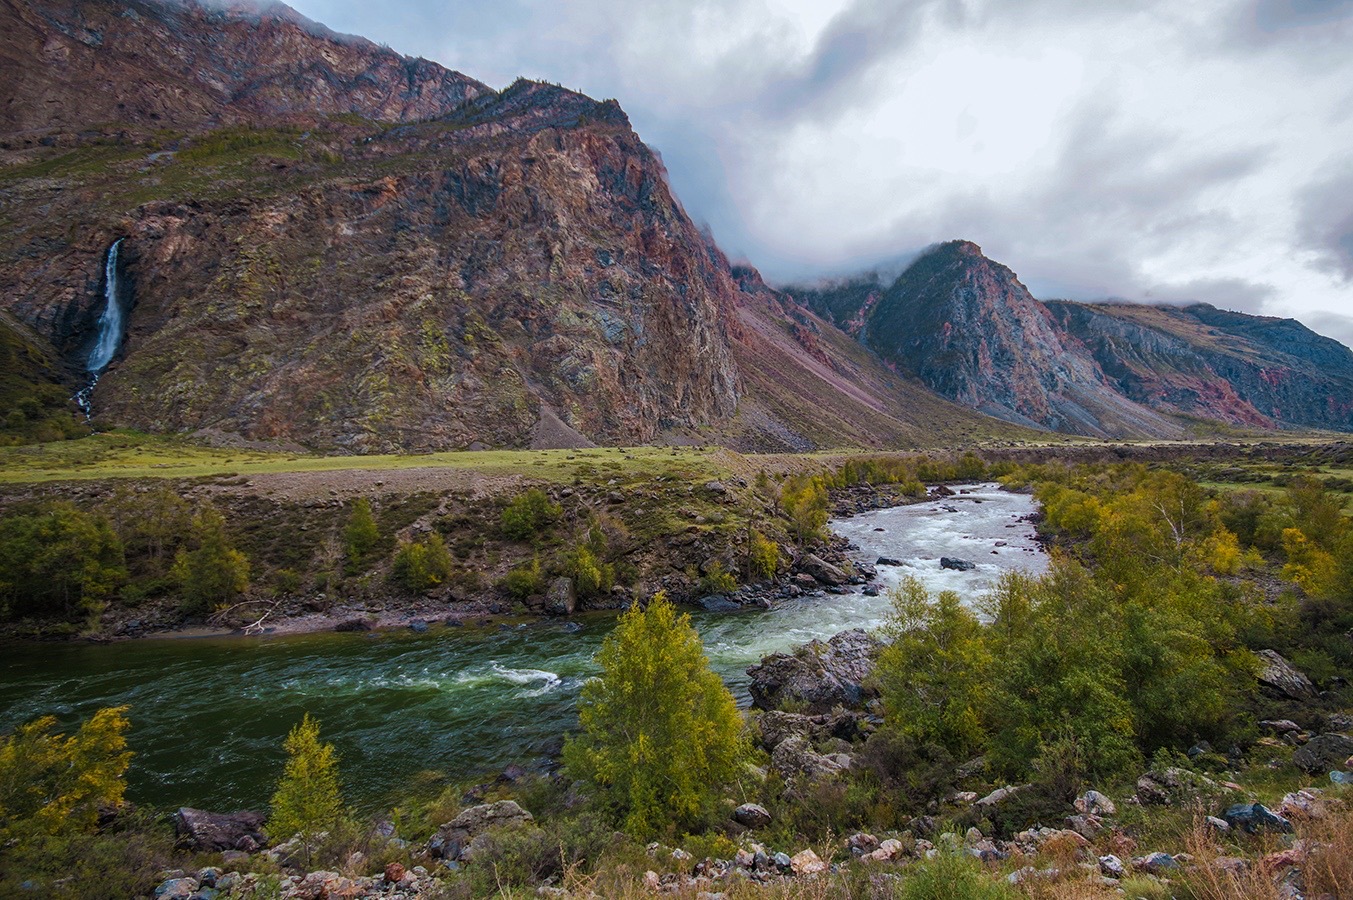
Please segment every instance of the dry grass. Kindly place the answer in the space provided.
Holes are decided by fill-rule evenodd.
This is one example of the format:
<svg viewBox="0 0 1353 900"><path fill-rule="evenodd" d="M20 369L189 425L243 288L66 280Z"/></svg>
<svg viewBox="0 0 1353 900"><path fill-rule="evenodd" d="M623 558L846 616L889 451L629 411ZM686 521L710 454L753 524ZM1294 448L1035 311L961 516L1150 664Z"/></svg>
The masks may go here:
<svg viewBox="0 0 1353 900"><path fill-rule="evenodd" d="M1332 811L1326 818L1313 822L1303 830L1303 836L1310 844L1311 848L1303 867L1305 892L1308 897L1331 897L1337 900L1353 900L1353 809L1343 807Z"/></svg>
<svg viewBox="0 0 1353 900"><path fill-rule="evenodd" d="M1224 867L1217 863L1227 855L1220 851L1204 819L1199 816L1185 837L1185 848L1194 858L1194 868L1185 879L1195 900L1280 900L1284 896L1271 874L1253 860L1246 860L1244 864Z"/></svg>

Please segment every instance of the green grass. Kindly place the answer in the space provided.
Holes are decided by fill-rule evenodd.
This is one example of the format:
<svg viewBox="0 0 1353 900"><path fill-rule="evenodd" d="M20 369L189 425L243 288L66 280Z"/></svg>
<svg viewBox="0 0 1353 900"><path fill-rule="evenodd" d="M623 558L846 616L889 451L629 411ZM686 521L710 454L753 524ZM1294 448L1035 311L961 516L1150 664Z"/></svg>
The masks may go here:
<svg viewBox="0 0 1353 900"><path fill-rule="evenodd" d="M722 477L733 471L739 457L726 451L683 448L609 448L537 451L517 450L457 451L414 455L326 456L203 447L178 439L127 432L115 432L69 441L0 449L0 483L12 484L114 478L195 478L227 475L245 477L275 473L365 471L433 468L471 471L489 475L516 475L563 483L614 479L621 484L664 476L684 480Z"/></svg>

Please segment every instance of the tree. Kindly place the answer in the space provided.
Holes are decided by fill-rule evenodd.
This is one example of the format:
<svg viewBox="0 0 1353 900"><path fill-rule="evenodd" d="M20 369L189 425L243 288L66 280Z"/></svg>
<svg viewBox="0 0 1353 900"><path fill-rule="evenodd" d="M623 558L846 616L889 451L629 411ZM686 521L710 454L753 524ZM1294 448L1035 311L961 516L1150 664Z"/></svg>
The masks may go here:
<svg viewBox="0 0 1353 900"><path fill-rule="evenodd" d="M348 574L356 574L363 570L363 566L381 538L369 501L365 498L360 498L355 502L344 531L346 567Z"/></svg>
<svg viewBox="0 0 1353 900"><path fill-rule="evenodd" d="M629 833L647 836L693 825L716 804L722 788L734 778L745 749L741 717L731 694L709 666L699 637L686 614L679 615L661 591L644 609L637 604L622 616L596 656L602 673L583 687L579 703L582 734L566 743L564 758L569 775L591 786L613 808Z"/></svg>
<svg viewBox="0 0 1353 900"><path fill-rule="evenodd" d="M750 535L748 555L749 568L753 576L765 580L772 580L777 573L780 561L780 548L776 543L768 538L758 530L752 530Z"/></svg>
<svg viewBox="0 0 1353 900"><path fill-rule="evenodd" d="M8 516L0 521L0 617L81 613L92 618L102 611L105 600L126 580L123 545L104 516L86 513L63 501L43 506L33 513Z"/></svg>
<svg viewBox="0 0 1353 900"><path fill-rule="evenodd" d="M0 848L12 840L20 843L39 836L63 836L94 831L100 810L121 806L125 788L124 776L132 754L126 750L126 707L101 708L69 738L53 731L57 721L50 715L18 727L13 734L0 740Z"/></svg>
<svg viewBox="0 0 1353 900"><path fill-rule="evenodd" d="M233 547L225 530L225 520L214 507L208 506L193 518L191 543L196 544L194 549L179 548L170 574L180 585L185 601L185 606L191 610L202 611L216 605L227 603L249 588L249 562L245 555Z"/></svg>
<svg viewBox="0 0 1353 900"><path fill-rule="evenodd" d="M339 788L338 763L334 747L319 741L319 723L306 712L301 723L291 730L283 745L289 757L272 799L267 828L274 839L285 839L298 834L307 839L335 829L346 823L347 815Z"/></svg>
<svg viewBox="0 0 1353 900"><path fill-rule="evenodd" d="M501 526L504 533L508 538L516 540L526 540L556 523L562 514L562 507L551 501L545 492L538 488L532 488L515 497L501 513Z"/></svg>

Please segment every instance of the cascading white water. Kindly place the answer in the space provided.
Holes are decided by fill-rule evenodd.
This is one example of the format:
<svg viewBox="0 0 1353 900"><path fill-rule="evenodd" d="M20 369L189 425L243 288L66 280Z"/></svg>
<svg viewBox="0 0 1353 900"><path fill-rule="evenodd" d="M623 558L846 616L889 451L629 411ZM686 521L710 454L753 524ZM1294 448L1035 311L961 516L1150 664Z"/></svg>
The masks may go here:
<svg viewBox="0 0 1353 900"><path fill-rule="evenodd" d="M87 360L87 370L97 378L110 363L120 344L123 331L124 314L119 295L118 261L119 247L123 239L119 238L109 249L105 264L105 306L98 322L97 340Z"/></svg>
<svg viewBox="0 0 1353 900"><path fill-rule="evenodd" d="M91 395L103 372L111 362L121 343L125 316L122 304L118 270L119 247L124 239L120 238L110 246L105 263L105 305L97 324L96 342L87 359L86 369L90 375L89 382L72 398L88 420L92 415Z"/></svg>

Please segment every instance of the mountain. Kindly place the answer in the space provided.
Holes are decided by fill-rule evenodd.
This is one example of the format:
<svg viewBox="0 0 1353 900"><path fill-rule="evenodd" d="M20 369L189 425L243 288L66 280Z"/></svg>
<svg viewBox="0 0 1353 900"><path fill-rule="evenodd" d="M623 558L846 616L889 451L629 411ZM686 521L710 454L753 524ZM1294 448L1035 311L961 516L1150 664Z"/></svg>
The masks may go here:
<svg viewBox="0 0 1353 900"><path fill-rule="evenodd" d="M787 292L848 332L902 372L914 374L942 396L1004 420L1057 431L1105 437L1178 437L1190 421L1200 419L1263 429L1297 427L1353 430L1353 352L1337 342L1317 335L1296 322L1222 311L1203 303L1181 308L1112 303L1039 302L1009 269L987 258L973 242L954 241L930 249L887 285L874 274L805 288L787 288Z"/></svg>
<svg viewBox="0 0 1353 900"><path fill-rule="evenodd" d="M1049 430L1099 436L1143 435L1169 438L1183 433L1179 424L1123 396L1111 386L1095 360L1057 326L1049 310L1029 293L1011 270L986 258L976 244L955 240L934 248L914 262L889 286L870 275L816 288L791 288L788 292L844 329L903 372L913 373L940 395L1000 419Z"/></svg>

